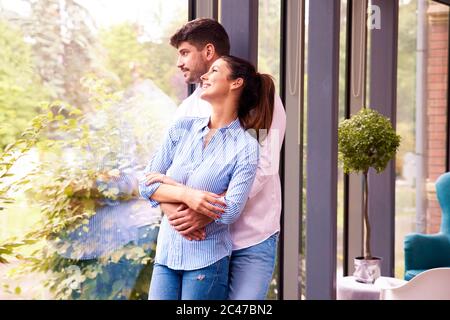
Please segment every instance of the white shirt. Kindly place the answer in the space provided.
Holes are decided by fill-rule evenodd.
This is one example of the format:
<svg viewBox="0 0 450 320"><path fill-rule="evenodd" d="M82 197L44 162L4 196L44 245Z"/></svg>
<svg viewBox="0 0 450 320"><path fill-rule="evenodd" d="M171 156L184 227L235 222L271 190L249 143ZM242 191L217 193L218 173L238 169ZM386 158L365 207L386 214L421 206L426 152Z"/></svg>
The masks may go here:
<svg viewBox="0 0 450 320"><path fill-rule="evenodd" d="M260 157L255 180L251 189L248 200L241 215L237 221L230 226L231 236L234 250L246 248L261 243L272 235L280 230L281 198L281 185L278 171L279 165L280 152L284 137L286 124L286 114L280 98L275 94L274 112L271 127L267 136L261 143L260 150ZM211 114L211 105L200 98L202 90L199 86L190 96L185 99L177 109L175 116L175 120L184 117L209 117Z"/></svg>

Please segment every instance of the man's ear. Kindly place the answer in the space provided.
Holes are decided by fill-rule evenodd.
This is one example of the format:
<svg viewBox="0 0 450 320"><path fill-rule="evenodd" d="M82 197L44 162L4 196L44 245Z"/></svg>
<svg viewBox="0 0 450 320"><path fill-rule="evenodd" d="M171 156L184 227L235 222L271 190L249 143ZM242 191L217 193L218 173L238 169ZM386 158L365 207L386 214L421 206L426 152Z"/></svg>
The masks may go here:
<svg viewBox="0 0 450 320"><path fill-rule="evenodd" d="M205 56L208 61L211 61L214 57L216 53L214 45L210 43L207 43L204 48Z"/></svg>
<svg viewBox="0 0 450 320"><path fill-rule="evenodd" d="M244 83L244 82L242 78L238 78L232 81L234 82L231 84L231 88L232 90L242 88Z"/></svg>

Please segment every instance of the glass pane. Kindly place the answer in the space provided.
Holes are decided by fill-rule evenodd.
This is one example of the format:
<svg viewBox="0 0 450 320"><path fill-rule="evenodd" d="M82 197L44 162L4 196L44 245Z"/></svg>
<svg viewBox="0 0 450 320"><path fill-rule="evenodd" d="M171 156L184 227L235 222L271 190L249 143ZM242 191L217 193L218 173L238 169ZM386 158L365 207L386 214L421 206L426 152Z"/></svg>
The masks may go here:
<svg viewBox="0 0 450 320"><path fill-rule="evenodd" d="M340 32L340 48L339 55L340 59L339 64L339 122L345 118L345 104L346 74L346 51L347 41L346 37L347 29L346 27L347 23L347 0L342 0L341 5ZM344 274L343 266L344 266L344 193L344 173L340 165L338 169L337 204L337 277L342 277Z"/></svg>
<svg viewBox="0 0 450 320"><path fill-rule="evenodd" d="M276 87L276 91L279 95L280 71L280 28L281 6L280 1L276 0L268 0L266 1L259 1L258 24L258 71L262 73L267 73L273 76ZM279 255L277 255L275 270L267 298L270 299L278 299L279 287Z"/></svg>
<svg viewBox="0 0 450 320"><path fill-rule="evenodd" d="M399 279L404 277L404 254L403 243L405 235L412 232L427 233L439 232L440 222L440 209L436 199L434 184L439 175L445 172L447 111L447 78L449 10L447 6L431 1L426 1L424 7L419 6L419 1L400 1L399 32L397 114L397 132L403 137L396 161L396 247L395 274ZM424 18L421 25L420 15Z"/></svg>
<svg viewBox="0 0 450 320"><path fill-rule="evenodd" d="M307 175L307 131L308 119L307 115L308 97L308 90L307 86L308 74L308 70L307 65L308 61L309 29L309 19L308 14L309 10L310 0L305 1L304 45L304 54L303 95L303 103L304 109L301 118L303 121L303 130L299 133L303 135L303 143L301 147L303 151L303 159L301 159L303 168L302 176L303 184L300 197L302 205L301 220L302 225L301 232L301 243L299 263L300 267L301 287L301 300L306 300L306 288L307 284L306 271L306 250L307 246L306 242L307 228L307 186L308 182ZM299 141L302 141L300 138L299 136Z"/></svg>
<svg viewBox="0 0 450 320"><path fill-rule="evenodd" d="M16 1L0 1L0 144L0 149L4 152L0 162L0 247L7 248L0 251L0 299L146 299L152 270L152 261L161 212L139 198L135 183L162 139L179 102L186 97L187 89L182 76L176 68L176 50L168 44L169 36L188 19L188 0L163 1L116 0L80 1L55 0ZM6 258L10 264L1 264Z"/></svg>
<svg viewBox="0 0 450 320"><path fill-rule="evenodd" d="M268 0L266 1L259 1L258 24L258 68L259 72L267 73L273 76L276 86L276 90L279 94L280 70L280 29L281 7L280 1L274 0Z"/></svg>

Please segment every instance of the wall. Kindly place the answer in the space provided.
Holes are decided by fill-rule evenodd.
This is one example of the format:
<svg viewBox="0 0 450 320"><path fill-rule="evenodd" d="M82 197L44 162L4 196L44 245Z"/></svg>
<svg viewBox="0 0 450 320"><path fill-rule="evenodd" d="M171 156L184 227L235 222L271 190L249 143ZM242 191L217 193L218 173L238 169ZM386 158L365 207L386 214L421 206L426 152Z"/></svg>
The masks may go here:
<svg viewBox="0 0 450 320"><path fill-rule="evenodd" d="M427 188L428 192L427 229L427 233L434 233L439 231L441 216L439 205L437 201L434 189L434 183L439 176L445 171L446 145L447 87L448 41L448 7L436 3L430 2L428 12L428 34L427 89L427 158L428 180Z"/></svg>

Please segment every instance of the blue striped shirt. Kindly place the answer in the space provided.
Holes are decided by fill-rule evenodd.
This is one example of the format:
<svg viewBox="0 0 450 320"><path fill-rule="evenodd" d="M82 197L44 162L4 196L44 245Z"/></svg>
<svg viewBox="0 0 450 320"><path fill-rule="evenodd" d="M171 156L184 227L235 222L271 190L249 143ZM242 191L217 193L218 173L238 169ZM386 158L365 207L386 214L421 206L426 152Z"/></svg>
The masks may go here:
<svg viewBox="0 0 450 320"><path fill-rule="evenodd" d="M169 224L166 215L162 219L158 240L155 261L174 270L192 270L206 267L231 254L232 244L229 227L239 216L243 209L255 177L258 161L258 143L241 125L240 121L236 119L226 127L217 130L204 149L204 138L210 130L208 126L209 118L181 118L169 130L162 146L152 159L144 172L160 172L191 188L220 194L226 191L224 199L227 205L220 218L206 226L206 238L201 241L189 241L182 236ZM139 187L141 195L150 201L153 207L160 204L150 198L161 184L156 183L146 186L145 181L141 181Z"/></svg>

